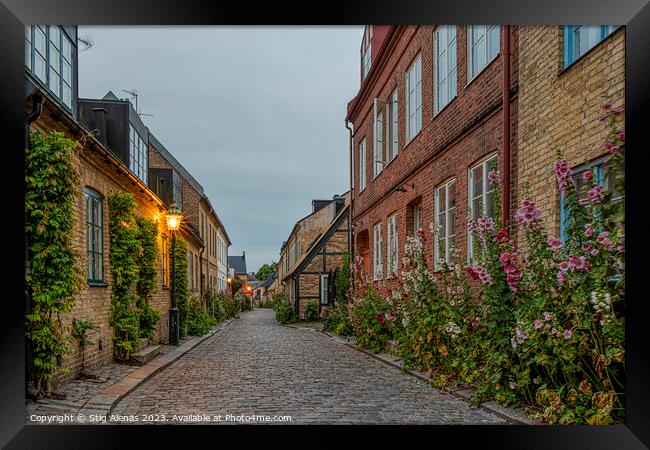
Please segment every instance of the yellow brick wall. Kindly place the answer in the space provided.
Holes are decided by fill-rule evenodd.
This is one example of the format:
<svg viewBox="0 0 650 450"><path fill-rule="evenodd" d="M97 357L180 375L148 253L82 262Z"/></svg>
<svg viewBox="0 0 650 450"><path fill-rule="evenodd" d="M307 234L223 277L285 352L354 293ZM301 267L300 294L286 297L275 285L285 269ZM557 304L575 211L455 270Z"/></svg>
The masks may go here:
<svg viewBox="0 0 650 450"><path fill-rule="evenodd" d="M560 219L559 194L553 170L557 149L562 150L564 157L575 167L606 154L602 144L608 132L599 120L603 99L609 99L615 107L623 106L624 98L625 66L624 27L620 28L567 68L563 70L563 28L559 26L525 26L520 28L519 53L519 94L517 164L517 200L512 206L514 211L523 197L522 188L528 182L530 189L530 196L543 211L545 225L551 235L559 235Z"/></svg>

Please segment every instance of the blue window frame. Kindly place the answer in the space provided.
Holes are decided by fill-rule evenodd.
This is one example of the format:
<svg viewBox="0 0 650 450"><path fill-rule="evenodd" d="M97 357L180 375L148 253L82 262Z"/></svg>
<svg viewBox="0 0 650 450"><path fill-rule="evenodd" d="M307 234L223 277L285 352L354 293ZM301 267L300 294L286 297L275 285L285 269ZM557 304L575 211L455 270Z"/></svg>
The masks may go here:
<svg viewBox="0 0 650 450"><path fill-rule="evenodd" d="M584 25L568 25L564 27L564 68L568 67L599 43L616 30L620 26L616 25L594 25L590 26Z"/></svg>
<svg viewBox="0 0 650 450"><path fill-rule="evenodd" d="M583 174L588 170L592 171L594 181L601 186L607 191L612 192L615 185L615 178L610 170L608 163L608 159L604 158L583 166L573 171L573 177L576 188L579 193L579 198L586 198L586 183L582 178ZM564 197L560 196L560 236L562 241L566 242L568 238L567 231L569 212L565 205ZM620 197L611 199L614 201L621 201Z"/></svg>

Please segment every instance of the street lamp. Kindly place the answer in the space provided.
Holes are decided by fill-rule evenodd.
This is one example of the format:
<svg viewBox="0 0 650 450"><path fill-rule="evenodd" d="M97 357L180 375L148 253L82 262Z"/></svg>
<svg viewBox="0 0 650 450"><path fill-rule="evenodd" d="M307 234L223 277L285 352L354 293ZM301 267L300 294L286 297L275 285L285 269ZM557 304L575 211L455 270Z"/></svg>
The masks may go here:
<svg viewBox="0 0 650 450"><path fill-rule="evenodd" d="M182 216L175 203L172 203L166 217L168 230L170 231L172 236L171 267L171 282L172 294L171 298L172 302L171 308L169 312L169 341L171 345L179 345L179 311L177 307L176 296L175 263L175 243L176 235L175 231L179 230Z"/></svg>

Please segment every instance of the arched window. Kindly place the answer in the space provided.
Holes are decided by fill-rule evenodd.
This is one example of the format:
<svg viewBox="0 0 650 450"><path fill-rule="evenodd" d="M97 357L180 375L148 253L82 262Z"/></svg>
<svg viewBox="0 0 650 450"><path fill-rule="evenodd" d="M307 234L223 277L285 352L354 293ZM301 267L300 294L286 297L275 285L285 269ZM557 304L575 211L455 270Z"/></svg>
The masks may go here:
<svg viewBox="0 0 650 450"><path fill-rule="evenodd" d="M87 254L87 279L89 284L97 283L104 284L103 249L104 226L103 215L103 196L97 192L89 188L85 188L84 192L85 196L86 214L86 232Z"/></svg>

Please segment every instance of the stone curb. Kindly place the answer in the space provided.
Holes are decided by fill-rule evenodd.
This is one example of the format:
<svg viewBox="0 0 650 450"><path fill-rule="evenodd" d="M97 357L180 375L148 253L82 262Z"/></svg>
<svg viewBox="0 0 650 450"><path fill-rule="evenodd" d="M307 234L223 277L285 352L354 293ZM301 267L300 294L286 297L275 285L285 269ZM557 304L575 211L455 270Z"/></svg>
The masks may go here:
<svg viewBox="0 0 650 450"><path fill-rule="evenodd" d="M213 336L234 321L236 319L230 319L214 326L210 332L203 336L191 338L174 349L163 355L159 356L148 363L140 367L117 382L105 388L86 402L78 412L86 415L95 414L109 416L114 406L123 398L134 390L144 382L152 377L163 369L170 365L192 349Z"/></svg>
<svg viewBox="0 0 650 450"><path fill-rule="evenodd" d="M401 359L387 353L373 353L358 346L353 338L343 338L325 331L317 330L327 336L349 347L361 352L414 377L429 384L431 383L426 373L413 369L406 369L401 366ZM495 401L480 403L479 407L492 413L502 418L519 425L544 425L543 423L530 419L521 409L504 406ZM432 386L431 387L435 391L442 394L449 394L464 401L469 402L471 397L475 390L472 388L463 388L455 390L441 390ZM300 329L300 327L291 327L296 328Z"/></svg>

